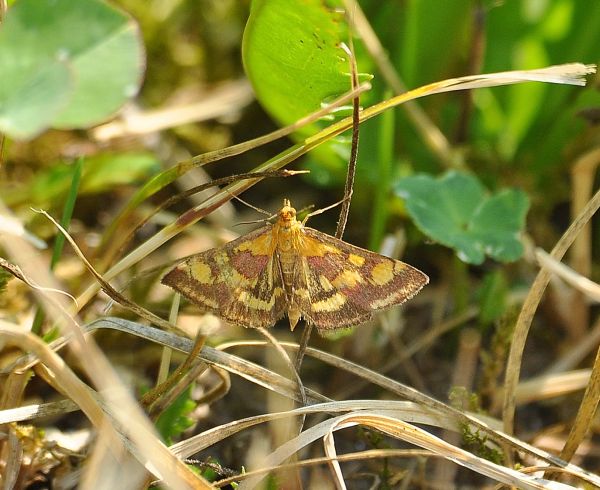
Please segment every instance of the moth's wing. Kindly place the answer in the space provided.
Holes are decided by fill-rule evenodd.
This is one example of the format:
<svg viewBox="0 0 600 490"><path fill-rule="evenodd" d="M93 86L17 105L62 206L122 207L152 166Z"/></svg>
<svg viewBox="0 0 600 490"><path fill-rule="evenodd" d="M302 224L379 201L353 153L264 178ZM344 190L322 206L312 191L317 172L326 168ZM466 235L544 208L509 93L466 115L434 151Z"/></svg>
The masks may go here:
<svg viewBox="0 0 600 490"><path fill-rule="evenodd" d="M354 326L369 320L374 312L405 302L419 292L429 279L425 274L410 265L352 245L310 228L304 228L301 237L293 300L305 319L313 324L319 329L333 329Z"/></svg>
<svg viewBox="0 0 600 490"><path fill-rule="evenodd" d="M273 252L271 226L266 226L219 247L194 255L179 264L162 278L161 282L171 287L196 304L204 311L209 311L231 323L247 327L270 327L284 314L286 303L281 274L278 262Z"/></svg>

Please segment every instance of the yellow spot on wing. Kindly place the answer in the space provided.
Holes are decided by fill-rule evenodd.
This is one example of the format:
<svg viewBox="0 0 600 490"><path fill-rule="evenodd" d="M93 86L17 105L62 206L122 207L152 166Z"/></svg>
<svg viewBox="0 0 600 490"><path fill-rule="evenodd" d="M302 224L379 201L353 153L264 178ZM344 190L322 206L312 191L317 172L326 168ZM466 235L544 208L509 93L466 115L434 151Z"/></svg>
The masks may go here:
<svg viewBox="0 0 600 490"><path fill-rule="evenodd" d="M192 278L202 284L213 284L213 278L211 269L209 265L203 262L197 262L190 265L190 270Z"/></svg>
<svg viewBox="0 0 600 490"><path fill-rule="evenodd" d="M309 257L322 257L328 254L339 254L342 252L338 248L316 240L303 234L301 236L301 249L298 251L303 255Z"/></svg>
<svg viewBox="0 0 600 490"><path fill-rule="evenodd" d="M390 260L390 262L381 262L374 267L371 272L371 276L376 285L384 285L388 283L393 279L394 275L394 271L393 264Z"/></svg>
<svg viewBox="0 0 600 490"><path fill-rule="evenodd" d="M370 308L375 310L385 308L397 302L397 298L402 294L398 291L394 291L393 293L384 298L379 299L374 301L370 303Z"/></svg>
<svg viewBox="0 0 600 490"><path fill-rule="evenodd" d="M348 257L348 261L354 265L360 267L364 264L365 260L365 258L355 254L350 253Z"/></svg>
<svg viewBox="0 0 600 490"><path fill-rule="evenodd" d="M319 275L319 280L320 284L324 291L330 291L335 288L334 287L328 279L323 275Z"/></svg>
<svg viewBox="0 0 600 490"><path fill-rule="evenodd" d="M260 310L265 311L271 311L275 304L276 299L282 292L281 288L278 287L273 289L273 291L269 301L259 298L252 296L249 292L245 291L240 292L238 297L238 301L243 303L250 309Z"/></svg>
<svg viewBox="0 0 600 490"><path fill-rule="evenodd" d="M363 279L357 271L343 270L332 282L333 286L339 289L347 288L351 288L355 287L358 283L362 283Z"/></svg>
<svg viewBox="0 0 600 490"><path fill-rule="evenodd" d="M229 281L239 286L250 287L254 287L258 281L258 277L248 278L234 269L232 269L231 274Z"/></svg>
<svg viewBox="0 0 600 490"><path fill-rule="evenodd" d="M249 251L254 255L273 255L273 238L271 233L264 233L253 239L248 241L243 242L238 245L235 250L237 252Z"/></svg>
<svg viewBox="0 0 600 490"><path fill-rule="evenodd" d="M398 260L396 260L394 266L394 272L397 273L398 273L403 270L406 269L406 264Z"/></svg>
<svg viewBox="0 0 600 490"><path fill-rule="evenodd" d="M345 304L346 300L346 296L338 292L332 296L326 299L316 302L312 304L312 310L315 312L325 312L338 311Z"/></svg>

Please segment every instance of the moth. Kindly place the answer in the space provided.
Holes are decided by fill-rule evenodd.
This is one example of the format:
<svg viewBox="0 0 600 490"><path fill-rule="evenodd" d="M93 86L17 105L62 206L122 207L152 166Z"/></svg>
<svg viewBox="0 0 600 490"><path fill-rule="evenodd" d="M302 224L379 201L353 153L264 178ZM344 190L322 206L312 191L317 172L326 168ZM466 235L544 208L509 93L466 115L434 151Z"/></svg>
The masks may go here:
<svg viewBox="0 0 600 490"><path fill-rule="evenodd" d="M373 313L404 302L419 292L430 280L425 274L410 265L358 247L306 226L296 219L296 211L286 198L274 224L269 223L224 245L192 256L180 263L162 278L162 283L174 289L206 311L214 314L230 323L246 327L271 327L286 314L292 331L302 317L320 330L330 330L358 325L372 318Z"/></svg>

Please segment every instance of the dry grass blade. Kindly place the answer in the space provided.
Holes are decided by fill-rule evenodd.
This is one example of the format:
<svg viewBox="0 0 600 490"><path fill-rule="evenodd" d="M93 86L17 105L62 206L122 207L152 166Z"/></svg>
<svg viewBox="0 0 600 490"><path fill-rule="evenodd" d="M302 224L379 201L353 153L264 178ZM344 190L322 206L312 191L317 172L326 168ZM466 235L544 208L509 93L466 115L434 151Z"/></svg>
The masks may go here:
<svg viewBox="0 0 600 490"><path fill-rule="evenodd" d="M600 401L600 348L596 355L590 378L576 417L560 455L561 458L567 461L571 459L577 449L590 429L597 408Z"/></svg>
<svg viewBox="0 0 600 490"><path fill-rule="evenodd" d="M438 456L428 451L412 449L380 449L378 450L368 450L355 452L337 456L335 460L340 462L359 461L378 458L397 458L430 457L436 457ZM247 471L242 474L220 480L215 482L215 486L220 487L265 473L270 473L278 469L286 466L293 467L305 467L324 464L328 464L332 459L328 457L320 457L307 459L288 465L279 465L275 467L262 468L254 471Z"/></svg>
<svg viewBox="0 0 600 490"><path fill-rule="evenodd" d="M290 455L318 439L326 436L331 431L358 424L369 426L392 436L423 447L472 470L502 482L516 485L520 488L538 489L545 488L567 489L571 487L542 480L538 478L525 476L511 469L500 466L473 455L461 449L446 443L425 431L405 422L409 418L411 422L428 423L425 419L419 420L419 415L426 416L427 412L415 405L415 411L356 412L332 418L316 425L306 430L297 438L286 443L273 452L264 462L265 466L274 466L287 459ZM240 490L255 488L265 476L261 473L255 477L248 479L240 484ZM371 404L372 409L380 404L373 401L355 402L345 402L346 408L350 407L352 403L366 405ZM331 412L336 403L322 405L318 408ZM329 454L330 458L335 461L334 455ZM337 402L341 408L343 402ZM444 417L437 417L438 421ZM404 402L394 402L399 404Z"/></svg>
<svg viewBox="0 0 600 490"><path fill-rule="evenodd" d="M31 351L51 370L56 384L76 403L98 430L110 437L110 446L118 450L125 442L128 450L135 454L142 464L147 462L147 468L161 478L162 472L168 469L172 473L165 476L165 480L169 480L169 484L178 489L199 488L195 485L202 485L202 481L189 472L156 438L146 436L144 442L149 445L144 449L128 442L128 438L124 438L112 423L108 423L103 409L87 386L78 378L57 354L51 351L45 343L38 337L24 330L20 327L0 320L0 340L17 346L24 350ZM133 418L121 417L121 427L127 427L126 431L135 434L131 429L130 425L140 425ZM147 448L159 444L165 449L160 451L160 457ZM168 458L160 462L156 461L158 457ZM183 467L183 472L177 466Z"/></svg>
<svg viewBox="0 0 600 490"><path fill-rule="evenodd" d="M297 384L282 376L244 359L204 345L199 357L208 363L216 366L289 398L302 402L302 398L299 394ZM190 353L193 343L190 339L181 337L168 332L122 319L109 317L92 322L86 326L86 331L90 332L102 328L114 329L143 338L184 353ZM308 403L313 403L330 400L310 389L305 390Z"/></svg>
<svg viewBox="0 0 600 490"><path fill-rule="evenodd" d="M458 423L465 424L475 431L479 431L499 443L508 445L514 449L555 466L572 470L582 479L597 486L600 486L600 477L563 460L548 452L492 428L501 425L493 419L480 415L474 416L458 410L405 385L364 367L320 350L309 348L306 354L332 366L349 372L385 389L390 392L402 398L417 402L436 413L440 413ZM281 343L288 348L296 349L298 345L289 343ZM257 346L262 344L259 342L252 343Z"/></svg>
<svg viewBox="0 0 600 490"><path fill-rule="evenodd" d="M561 262L554 259L542 249L536 248L535 253L536 257L541 267L553 273L595 302L600 302L600 285L583 276Z"/></svg>
<svg viewBox="0 0 600 490"><path fill-rule="evenodd" d="M331 426L329 434L336 430L357 425L367 426L376 429L389 435L429 450L471 470L506 484L515 486L519 488L532 490L549 489L570 489L574 487L525 475L509 468L497 465L487 460L477 457L466 451L450 444L415 426L395 418L377 413L364 413L350 414L337 418L335 425Z"/></svg>
<svg viewBox="0 0 600 490"><path fill-rule="evenodd" d="M563 396L585 389L590 379L591 369L581 369L581 370L545 375L529 379L523 382L519 383L516 393L516 401L518 405L526 404L531 402Z"/></svg>
<svg viewBox="0 0 600 490"><path fill-rule="evenodd" d="M418 406L407 402L386 402L370 400L366 401L335 402L295 410L286 414L270 414L280 416L287 416L301 412L306 413L316 409L323 412L346 411L354 405L363 409L371 409L396 406L395 410L391 408L383 413L419 423L424 423L433 425L446 424L442 418L429 413ZM305 430L297 437L280 446L267 457L262 463L264 467L272 467L280 464L298 451L326 435L340 418L345 416L334 417L319 423ZM242 482L238 490L248 490L256 487L265 476L262 471L257 476Z"/></svg>
<svg viewBox="0 0 600 490"><path fill-rule="evenodd" d="M600 161L600 149L596 148L581 155L573 164L571 170L571 218L574 219L582 211L592 195L595 177ZM586 277L590 277L592 272L592 231L591 224L587 224L582 230L569 251L569 265L578 273ZM570 315L568 315L566 325L572 333L573 338L578 339L586 336L590 321L590 306L583 293L575 292L570 300Z"/></svg>
<svg viewBox="0 0 600 490"><path fill-rule="evenodd" d="M50 417L71 412L78 410L78 406L71 400L67 399L59 401L41 404L32 404L0 411L0 425L15 422L20 422L39 418Z"/></svg>
<svg viewBox="0 0 600 490"><path fill-rule="evenodd" d="M166 482L176 488L192 488L203 483L183 463L175 458L160 441L154 429L130 393L123 384L92 338L85 338L82 330L76 320L68 312L68 307L60 296L52 299L39 290L35 290L38 299L43 306L49 319L60 326L64 334L70 336L72 352L78 359L86 374L105 399L108 412L125 430L139 452L142 464L147 463L157 475L164 477ZM13 262L21 268L26 276L37 283L57 288L56 280L49 271L49 264L45 263L26 241L16 238L9 239L0 235L0 245L7 251ZM24 351L33 353L44 362L53 372L58 368L64 369L64 362L39 339L31 334L24 334L23 330L19 327L3 322L2 337L9 338ZM92 413L97 407L96 403L85 397L86 409ZM77 387L78 379L67 378L72 380L71 388ZM0 201L0 213L9 214Z"/></svg>
<svg viewBox="0 0 600 490"><path fill-rule="evenodd" d="M504 387L503 415L504 431L512 434L514 425L515 399L515 393L519 378L523 351L533 317L551 276L551 272L543 267L539 272L530 290L524 303L516 325L508 359ZM600 191L598 191L588 203L579 215L572 223L551 252L551 257L560 261L581 230L596 212L600 206Z"/></svg>

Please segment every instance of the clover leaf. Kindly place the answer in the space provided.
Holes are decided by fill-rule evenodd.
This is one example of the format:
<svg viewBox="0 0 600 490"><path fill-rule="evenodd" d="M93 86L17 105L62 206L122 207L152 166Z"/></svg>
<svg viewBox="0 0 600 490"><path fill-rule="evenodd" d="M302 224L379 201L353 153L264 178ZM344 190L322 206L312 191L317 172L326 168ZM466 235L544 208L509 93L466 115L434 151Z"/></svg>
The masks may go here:
<svg viewBox="0 0 600 490"><path fill-rule="evenodd" d="M486 255L502 262L516 261L523 255L523 246L520 239L529 205L528 197L523 191L516 189L504 189L494 194L490 194L474 175L466 173L451 171L438 178L423 174L402 179L395 187L396 194L406 200L406 206L409 214L421 231L432 239L455 249L460 259L470 264L481 264Z"/></svg>
<svg viewBox="0 0 600 490"><path fill-rule="evenodd" d="M20 0L9 8L0 29L0 130L15 138L31 138L49 127L67 129L87 127L98 123L109 117L130 98L137 93L144 70L143 46L137 24L125 13L98 0Z"/></svg>

